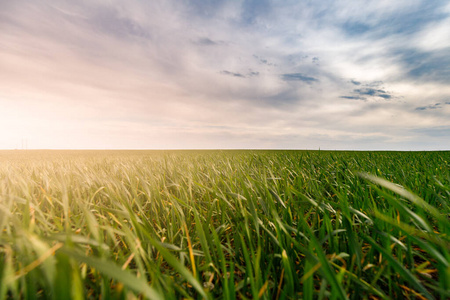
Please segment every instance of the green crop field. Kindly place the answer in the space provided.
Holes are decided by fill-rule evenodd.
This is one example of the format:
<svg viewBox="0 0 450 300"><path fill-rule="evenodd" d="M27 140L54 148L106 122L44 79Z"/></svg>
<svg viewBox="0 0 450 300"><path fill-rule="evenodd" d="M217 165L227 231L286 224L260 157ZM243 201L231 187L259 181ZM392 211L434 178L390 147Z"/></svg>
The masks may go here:
<svg viewBox="0 0 450 300"><path fill-rule="evenodd" d="M0 299L147 299L346 299L449 299L450 293L450 152L350 152L316 151L37 151L0 151Z"/></svg>

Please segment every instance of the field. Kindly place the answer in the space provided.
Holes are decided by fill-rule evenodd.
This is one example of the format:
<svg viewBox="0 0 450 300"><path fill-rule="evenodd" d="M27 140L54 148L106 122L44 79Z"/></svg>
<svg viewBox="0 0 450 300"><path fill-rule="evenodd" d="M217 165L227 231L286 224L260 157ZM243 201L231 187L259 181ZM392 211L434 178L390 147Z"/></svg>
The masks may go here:
<svg viewBox="0 0 450 300"><path fill-rule="evenodd" d="M399 299L449 299L450 292L450 152L343 152L321 151L0 151L0 298L47 299L131 299L135 298L168 299L192 298L197 299Z"/></svg>

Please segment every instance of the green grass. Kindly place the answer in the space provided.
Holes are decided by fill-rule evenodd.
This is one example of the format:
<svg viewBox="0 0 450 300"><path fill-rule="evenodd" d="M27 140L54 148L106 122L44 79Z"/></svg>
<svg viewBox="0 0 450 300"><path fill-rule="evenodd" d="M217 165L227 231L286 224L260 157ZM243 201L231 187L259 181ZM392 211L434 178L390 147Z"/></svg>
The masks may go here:
<svg viewBox="0 0 450 300"><path fill-rule="evenodd" d="M201 298L238 299L386 299L390 298L431 299L449 299L450 292L450 152L343 152L321 151L1 151L0 156L0 299L18 298L29 299L126 299L141 298L160 299Z"/></svg>

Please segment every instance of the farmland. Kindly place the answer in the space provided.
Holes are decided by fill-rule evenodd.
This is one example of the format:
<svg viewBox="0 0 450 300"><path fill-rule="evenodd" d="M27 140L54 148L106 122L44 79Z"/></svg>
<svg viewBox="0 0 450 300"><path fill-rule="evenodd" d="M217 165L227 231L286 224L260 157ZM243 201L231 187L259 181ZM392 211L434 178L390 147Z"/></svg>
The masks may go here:
<svg viewBox="0 0 450 300"><path fill-rule="evenodd" d="M126 299L141 298L160 299L201 298L212 299L385 299L389 298L448 299L450 294L450 152L385 152L225 150L197 151L53 151L0 151L0 298L52 299Z"/></svg>

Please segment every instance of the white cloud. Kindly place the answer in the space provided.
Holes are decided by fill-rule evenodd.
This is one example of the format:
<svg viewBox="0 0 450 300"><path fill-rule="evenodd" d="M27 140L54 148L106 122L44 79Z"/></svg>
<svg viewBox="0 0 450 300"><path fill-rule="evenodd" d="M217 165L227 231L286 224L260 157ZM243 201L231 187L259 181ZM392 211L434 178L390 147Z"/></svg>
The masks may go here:
<svg viewBox="0 0 450 300"><path fill-rule="evenodd" d="M443 20L437 22L433 22L424 28L421 32L416 35L415 41L420 49L426 51L433 51L440 50L448 48L450 52L450 16Z"/></svg>

